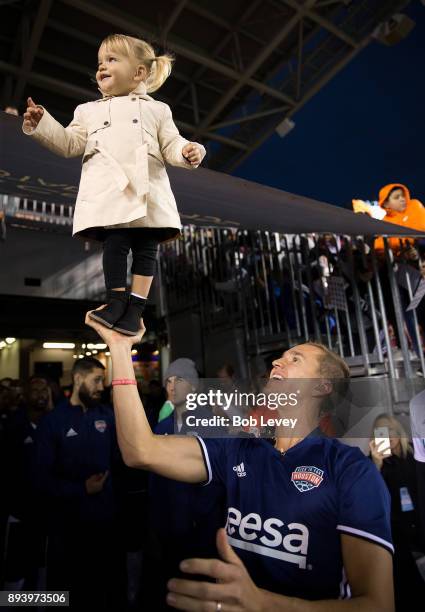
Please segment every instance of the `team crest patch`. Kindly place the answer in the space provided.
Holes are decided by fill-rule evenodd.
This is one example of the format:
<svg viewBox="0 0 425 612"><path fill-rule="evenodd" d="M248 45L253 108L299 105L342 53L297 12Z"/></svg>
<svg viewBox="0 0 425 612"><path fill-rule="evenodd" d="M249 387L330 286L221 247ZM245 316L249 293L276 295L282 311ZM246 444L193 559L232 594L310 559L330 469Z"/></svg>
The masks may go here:
<svg viewBox="0 0 425 612"><path fill-rule="evenodd" d="M95 427L99 432L104 433L107 427L107 424L105 420L96 420L94 423Z"/></svg>
<svg viewBox="0 0 425 612"><path fill-rule="evenodd" d="M297 489L301 492L305 492L317 487L322 483L324 471L314 466L298 466L292 473L291 480Z"/></svg>

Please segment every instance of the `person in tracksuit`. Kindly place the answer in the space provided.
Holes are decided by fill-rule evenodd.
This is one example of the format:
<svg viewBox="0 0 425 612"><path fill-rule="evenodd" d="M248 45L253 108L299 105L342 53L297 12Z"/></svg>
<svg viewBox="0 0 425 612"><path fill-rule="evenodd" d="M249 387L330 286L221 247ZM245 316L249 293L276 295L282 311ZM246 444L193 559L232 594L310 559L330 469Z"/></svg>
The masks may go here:
<svg viewBox="0 0 425 612"><path fill-rule="evenodd" d="M122 585L124 566L117 542L116 519L116 498L113 479L114 465L120 460L112 408L99 404L104 385L104 366L95 358L84 358L75 362L73 370L73 391L69 401L58 406L40 421L37 438L35 464L37 489L46 497L48 504L47 589L52 590L69 590L71 610L90 609L96 610L119 609L118 590L124 597L125 591Z"/></svg>
<svg viewBox="0 0 425 612"><path fill-rule="evenodd" d="M150 472L148 493L150 553L155 552L150 558L144 580L150 588L144 603L148 608L157 611L170 609L166 603L167 581L179 572L179 563L188 556L209 557L215 553L215 535L225 518L224 495L221 487L203 488L196 484L179 482ZM197 406L196 411L187 412L186 407L186 398L188 393L193 393L199 387L199 378L194 362L187 358L179 358L170 364L165 374L170 399L174 407L173 412L155 426L154 432L159 435L193 435L191 429L186 422L187 415L196 413L197 417L210 418L214 415L209 408ZM219 428L204 427L203 432L211 436L220 435Z"/></svg>
<svg viewBox="0 0 425 612"><path fill-rule="evenodd" d="M4 500L8 516L6 534L7 548L5 558L6 562L5 583L5 590L37 589L45 561L45 549L46 545L44 513L39 497L34 489L33 472L35 442L37 434L37 426L41 418L53 408L50 387L45 379L33 376L27 383L23 405L11 412L5 432L4 449L4 461L7 467L4 491Z"/></svg>

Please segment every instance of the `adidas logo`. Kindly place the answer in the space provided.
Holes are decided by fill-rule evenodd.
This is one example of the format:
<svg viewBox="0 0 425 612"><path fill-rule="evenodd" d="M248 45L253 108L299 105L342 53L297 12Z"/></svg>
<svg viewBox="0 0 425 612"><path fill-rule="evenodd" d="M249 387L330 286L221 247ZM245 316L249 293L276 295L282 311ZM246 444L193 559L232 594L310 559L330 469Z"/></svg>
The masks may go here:
<svg viewBox="0 0 425 612"><path fill-rule="evenodd" d="M237 473L238 477L244 477L246 476L246 472L244 467L244 463L242 461L242 463L235 466L233 466L233 471L235 471Z"/></svg>
<svg viewBox="0 0 425 612"><path fill-rule="evenodd" d="M66 434L66 437L71 437L76 436L79 434L71 427Z"/></svg>

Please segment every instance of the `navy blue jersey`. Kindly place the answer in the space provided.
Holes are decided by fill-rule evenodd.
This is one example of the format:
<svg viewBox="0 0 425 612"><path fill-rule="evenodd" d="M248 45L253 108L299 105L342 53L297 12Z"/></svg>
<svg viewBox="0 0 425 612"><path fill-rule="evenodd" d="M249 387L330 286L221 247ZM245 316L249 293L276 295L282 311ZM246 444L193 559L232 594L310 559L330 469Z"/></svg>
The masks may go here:
<svg viewBox="0 0 425 612"><path fill-rule="evenodd" d="M119 455L116 437L113 412L111 408L100 405L90 408L85 413L80 406L75 406L67 402L59 405L40 420L37 431L35 469L38 489L51 499L52 518L55 522L74 521L95 522L112 520L115 510L115 498L112 485L112 468ZM86 492L85 482L91 475L107 471L111 471L100 493L91 495Z"/></svg>
<svg viewBox="0 0 425 612"><path fill-rule="evenodd" d="M7 459L7 485L8 511L14 516L22 520L29 517L35 518L38 509L38 505L35 493L33 489L32 468L34 461L34 450L37 431L37 425L30 420L25 409L21 408L11 414L8 421L5 444L5 451Z"/></svg>
<svg viewBox="0 0 425 612"><path fill-rule="evenodd" d="M174 552L175 556L180 560L186 557L197 556L215 556L216 552L215 541L216 530L225 523L224 492L222 485L218 483L214 484L210 487L202 487L198 485L176 481L151 473L149 477L149 491L150 525L154 529L163 548ZM161 435L175 434L175 415L171 414L155 426L154 433ZM186 435L184 422L180 434Z"/></svg>
<svg viewBox="0 0 425 612"><path fill-rule="evenodd" d="M390 501L386 487L375 466L358 449L345 445L334 439L309 436L291 448L283 455L265 439L199 439L208 473L208 482L220 482L224 484L227 496L227 516L226 529L230 543L241 558L257 586L282 594L311 600L349 596L349 588L344 577L340 537L343 534L363 538L392 551L390 524Z"/></svg>

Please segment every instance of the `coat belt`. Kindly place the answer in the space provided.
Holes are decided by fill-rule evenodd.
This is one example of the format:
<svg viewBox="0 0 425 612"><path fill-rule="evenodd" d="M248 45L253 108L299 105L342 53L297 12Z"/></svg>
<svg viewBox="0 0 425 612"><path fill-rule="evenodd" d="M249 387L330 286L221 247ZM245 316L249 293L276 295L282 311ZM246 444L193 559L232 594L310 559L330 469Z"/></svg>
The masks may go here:
<svg viewBox="0 0 425 612"><path fill-rule="evenodd" d="M145 143L136 148L136 168L135 183L136 193L139 198L149 192L148 150L148 145ZM107 161L113 177L118 187L122 191L124 191L130 182L128 177L120 165L112 155L102 146L95 146L92 152L96 151L102 155Z"/></svg>

